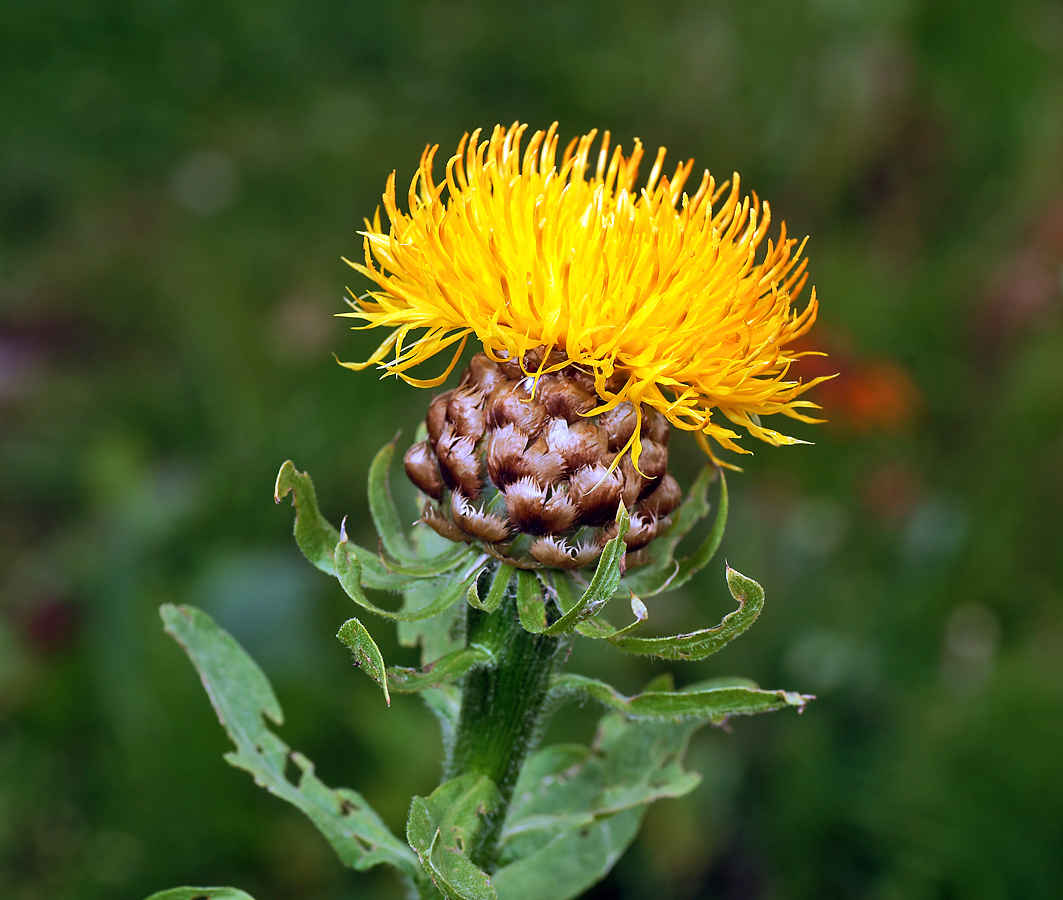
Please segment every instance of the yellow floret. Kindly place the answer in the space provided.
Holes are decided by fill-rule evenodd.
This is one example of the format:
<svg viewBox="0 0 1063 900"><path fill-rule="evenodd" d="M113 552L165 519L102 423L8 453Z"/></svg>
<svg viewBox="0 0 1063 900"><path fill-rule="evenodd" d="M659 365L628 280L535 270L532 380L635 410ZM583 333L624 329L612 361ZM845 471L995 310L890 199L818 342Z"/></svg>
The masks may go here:
<svg viewBox="0 0 1063 900"><path fill-rule="evenodd" d="M768 239L760 262L755 259L770 226L770 206L756 196L741 198L738 175L718 187L707 169L692 197L683 191L694 163L679 164L671 178L662 174L665 152L661 147L644 187L634 187L643 151L639 140L627 158L604 131L595 166L589 161L596 130L571 142L557 165L556 122L546 132L536 131L521 153L525 125L496 126L489 141L479 142L480 131L464 137L446 167L445 181L436 185L432 170L437 147L426 148L408 193L408 214L399 209L392 172L382 199L391 227L382 230L379 210L364 232L364 263L348 263L375 283L376 289L352 300L350 316L393 331L365 363L343 363L356 371L375 364L419 387L437 387L451 373L470 334L476 336L492 359L521 358L530 349L561 350L565 358L543 372L576 365L593 375L601 404L587 415L598 414L625 400L657 408L677 428L697 432L699 443L711 455L707 437L739 453L738 434L712 418L713 410L773 446L799 441L762 426L758 417L778 413L807 422L817 422L797 410L816 405L798 397L823 378L806 383L787 376L791 363L802 354L785 347L812 327L817 309L815 290L802 313L790 308L807 279L802 250L781 225L777 242ZM446 371L434 378L416 379L408 370L457 344ZM636 466L640 450L638 429L629 444Z"/></svg>

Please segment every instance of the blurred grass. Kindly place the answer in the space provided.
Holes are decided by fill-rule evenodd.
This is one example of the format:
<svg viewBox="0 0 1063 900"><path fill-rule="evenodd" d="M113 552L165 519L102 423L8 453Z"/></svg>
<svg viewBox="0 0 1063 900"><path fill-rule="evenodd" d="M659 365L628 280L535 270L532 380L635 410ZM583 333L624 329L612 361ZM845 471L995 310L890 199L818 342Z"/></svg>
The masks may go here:
<svg viewBox="0 0 1063 900"><path fill-rule="evenodd" d="M639 843L594 897L664 898L1054 898L1063 894L1063 526L1063 6L1058 2L670 3L545 2L524 10L489 2L97 2L43 0L0 8L0 516L0 893L13 899L139 897L174 883L235 883L264 900L399 896L390 878L344 873L309 826L220 760L227 745L189 665L162 634L155 609L164 601L206 606L256 655L276 684L288 717L284 739L315 759L326 781L358 787L400 831L409 794L429 790L437 776L435 726L411 698L386 708L332 636L348 610L339 589L302 562L290 537L291 513L269 501L275 470L288 457L314 475L326 513L369 541L363 482L371 454L400 428L411 435L427 396L398 384L343 372L330 357L363 358L375 343L335 322L344 285L362 289L338 257L360 253L360 217L371 214L390 170L409 178L425 142L452 147L465 129L520 119L541 127L558 118L565 137L604 126L628 147L634 135L724 175L736 169L808 245L822 310L818 340L843 376L820 392L831 424L801 431L816 448L760 449L733 484L733 518L722 552L767 587L768 607L754 630L716 659L675 670L680 680L733 672L821 697L802 718L785 714L702 735L690 754L705 783L689 798L656 806ZM728 609L721 562L686 590L655 605L654 621L686 628L717 620ZM573 662L633 688L658 669L580 645ZM701 458L681 435L673 444L679 477L689 482ZM588 734L587 710L571 710L555 726L557 735ZM375 629L388 660L407 660L384 624Z"/></svg>

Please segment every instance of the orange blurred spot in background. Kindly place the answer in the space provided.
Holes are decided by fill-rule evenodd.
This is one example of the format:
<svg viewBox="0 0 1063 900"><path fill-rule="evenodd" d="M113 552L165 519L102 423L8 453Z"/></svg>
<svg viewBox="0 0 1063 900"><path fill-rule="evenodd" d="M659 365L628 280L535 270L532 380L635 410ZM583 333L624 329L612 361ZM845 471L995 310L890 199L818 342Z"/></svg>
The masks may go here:
<svg viewBox="0 0 1063 900"><path fill-rule="evenodd" d="M841 340L836 339L833 349L827 340L827 357L813 356L803 357L797 370L803 380L837 373L837 377L813 389L808 396L822 406L822 417L826 419L829 427L847 430L862 434L873 432L898 433L910 427L922 405L921 393L909 374L900 364L889 360L861 358ZM821 346L825 343L820 335Z"/></svg>

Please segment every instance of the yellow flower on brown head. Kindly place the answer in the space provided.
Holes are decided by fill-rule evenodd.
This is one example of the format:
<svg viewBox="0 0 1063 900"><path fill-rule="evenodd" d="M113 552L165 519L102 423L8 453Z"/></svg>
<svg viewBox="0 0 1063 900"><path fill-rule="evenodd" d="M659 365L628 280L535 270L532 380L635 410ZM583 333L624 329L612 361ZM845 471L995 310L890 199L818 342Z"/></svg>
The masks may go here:
<svg viewBox="0 0 1063 900"><path fill-rule="evenodd" d="M383 230L379 210L364 232L364 263L349 264L376 284L374 289L352 301L349 316L392 332L365 363L343 363L356 371L375 364L419 387L438 387L453 370L469 336L474 335L494 362L517 362L531 378L574 367L592 383L598 404L582 414L596 417L629 400L639 420L624 449L637 467L642 450L642 409L651 407L677 428L693 432L711 457L708 437L741 454L736 433L720 417L775 446L799 441L762 425L759 417L777 413L814 423L799 410L816 405L800 396L822 378L806 383L789 375L790 365L803 354L787 347L811 327L818 311L814 290L803 312L792 308L807 278L801 246L780 226L777 240L768 239L770 204L741 196L738 175L718 186L707 170L692 193L686 190L694 160L678 166L670 178L663 172L665 148L659 150L645 185L635 185L643 150L638 140L627 158L605 132L596 156L592 151L596 130L569 143L558 161L556 123L521 146L527 125L496 126L487 142L477 132L463 138L438 185L431 170L438 147L426 148L408 191L408 214L399 208L393 172L382 199L391 226ZM445 350L453 350L448 367L437 377L415 378L409 371Z"/></svg>

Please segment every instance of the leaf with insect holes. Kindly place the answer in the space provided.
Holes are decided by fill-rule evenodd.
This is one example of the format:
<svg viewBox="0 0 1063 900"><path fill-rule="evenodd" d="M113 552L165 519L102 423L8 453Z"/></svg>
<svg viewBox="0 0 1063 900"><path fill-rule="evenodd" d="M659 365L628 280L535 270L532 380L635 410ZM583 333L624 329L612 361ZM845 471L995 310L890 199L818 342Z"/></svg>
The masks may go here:
<svg viewBox="0 0 1063 900"><path fill-rule="evenodd" d="M451 900L496 900L497 895L486 873L468 858L484 817L490 814L501 801L497 787L487 776L470 773L442 784L427 798L415 797L411 805L407 826L408 841L438 889Z"/></svg>
<svg viewBox="0 0 1063 900"><path fill-rule="evenodd" d="M560 745L544 748L531 758L520 775L502 833L499 869L491 876L500 900L567 900L577 896L606 875L636 835L647 805L658 799L685 795L699 783L699 776L682 770L681 761L691 734L704 722L665 723L650 721L631 721L615 713L603 717L591 748L575 745Z"/></svg>
<svg viewBox="0 0 1063 900"><path fill-rule="evenodd" d="M225 756L229 763L250 773L259 785L304 812L332 846L344 864L361 871L384 862L396 867L411 883L423 882L424 874L415 855L387 827L359 793L346 789L331 789L318 779L309 760L291 749L266 726L265 718L280 726L283 720L282 710L265 675L237 642L205 613L193 607L165 605L160 610L166 630L182 646L198 672L219 719L237 748ZM290 758L301 772L298 784L291 783L284 772Z"/></svg>

